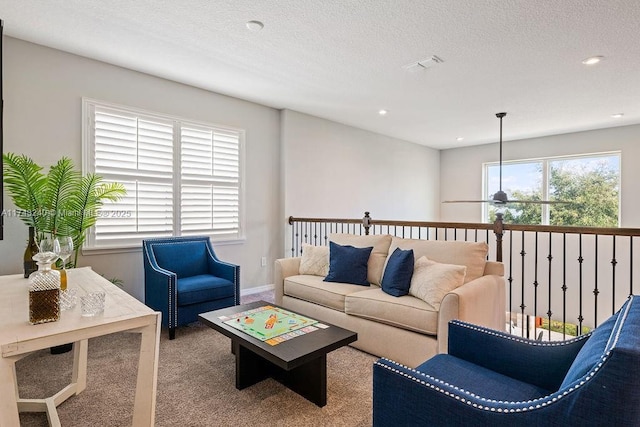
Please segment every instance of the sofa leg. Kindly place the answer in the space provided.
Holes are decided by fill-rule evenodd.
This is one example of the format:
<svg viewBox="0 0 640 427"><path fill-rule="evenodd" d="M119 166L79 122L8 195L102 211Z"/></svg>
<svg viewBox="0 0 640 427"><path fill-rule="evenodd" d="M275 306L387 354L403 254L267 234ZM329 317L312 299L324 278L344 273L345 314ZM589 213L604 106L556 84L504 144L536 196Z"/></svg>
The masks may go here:
<svg viewBox="0 0 640 427"><path fill-rule="evenodd" d="M171 340L175 339L175 328L169 328L169 339Z"/></svg>

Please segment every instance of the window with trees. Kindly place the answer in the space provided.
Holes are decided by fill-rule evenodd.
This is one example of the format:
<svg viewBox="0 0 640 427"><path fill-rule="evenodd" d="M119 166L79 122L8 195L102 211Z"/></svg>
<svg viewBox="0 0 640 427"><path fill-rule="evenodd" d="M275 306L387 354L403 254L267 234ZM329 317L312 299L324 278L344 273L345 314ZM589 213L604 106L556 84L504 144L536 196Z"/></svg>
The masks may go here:
<svg viewBox="0 0 640 427"><path fill-rule="evenodd" d="M562 226L581 226L614 227L619 226L620 152L556 158L549 158L521 161L503 162L502 177L502 189L507 193L509 200L543 200L572 202L564 204L537 204L513 203L503 208L504 222L520 224L544 224ZM485 163L484 168L484 198L490 198L499 188L499 163ZM495 220L496 206L490 205L484 208L484 220L491 222Z"/></svg>

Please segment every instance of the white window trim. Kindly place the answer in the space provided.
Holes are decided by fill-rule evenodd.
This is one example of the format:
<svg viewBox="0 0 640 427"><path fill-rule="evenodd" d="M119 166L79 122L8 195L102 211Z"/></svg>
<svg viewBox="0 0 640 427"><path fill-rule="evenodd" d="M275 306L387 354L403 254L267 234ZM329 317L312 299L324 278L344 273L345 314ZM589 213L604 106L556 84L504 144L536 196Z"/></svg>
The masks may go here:
<svg viewBox="0 0 640 427"><path fill-rule="evenodd" d="M83 96L82 101L82 175L95 172L95 155L94 130L91 124L95 104L105 108L110 108L153 119L166 120L183 123L183 124L230 131L239 133L239 164L238 189L239 207L238 211L239 219L239 229L238 236L234 238L212 240L218 245L228 245L241 244L246 241L246 222L245 155L246 130L230 126L204 122L183 117L163 114L142 109L90 98ZM82 254L92 255L127 252L133 252L141 247L141 243L121 244L110 246L95 246L95 234L93 226L87 233L87 237L82 248ZM174 191L174 236L180 236L180 209L176 209L179 205L180 172L174 175L174 190L177 186L178 191ZM174 150L174 168L179 171L180 161L180 148ZM210 237L214 238L213 234L201 233ZM174 136L174 144L176 140Z"/></svg>
<svg viewBox="0 0 640 427"><path fill-rule="evenodd" d="M542 200L549 200L549 188L548 181L550 169L550 163L554 161L573 160L584 158L588 158L614 156L618 156L618 168L619 172L618 183L618 226L620 226L622 219L622 206L621 202L622 188L622 151L605 151L607 152L583 153L579 154L542 157L504 161L502 162L503 166L523 163L531 163L538 162L542 163L543 174L542 179ZM493 195L489 193L488 171L490 166L499 166L499 161L482 162L482 188L483 194L482 199L487 200ZM550 218L549 205L542 204L542 225L548 225ZM488 222L489 207L489 203L482 203L481 222Z"/></svg>

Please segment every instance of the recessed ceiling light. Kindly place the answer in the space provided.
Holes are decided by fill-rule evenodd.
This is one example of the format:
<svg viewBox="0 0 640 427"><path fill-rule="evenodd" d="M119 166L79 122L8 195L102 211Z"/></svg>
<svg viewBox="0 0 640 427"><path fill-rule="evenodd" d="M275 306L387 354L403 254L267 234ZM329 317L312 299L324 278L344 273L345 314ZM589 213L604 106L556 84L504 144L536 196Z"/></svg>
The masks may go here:
<svg viewBox="0 0 640 427"><path fill-rule="evenodd" d="M622 118L624 115L624 113L616 113L611 115L612 118Z"/></svg>
<svg viewBox="0 0 640 427"><path fill-rule="evenodd" d="M384 109L382 109L378 111L378 113L379 115L383 116L387 115L388 111Z"/></svg>
<svg viewBox="0 0 640 427"><path fill-rule="evenodd" d="M458 141L463 141L464 139L464 137L458 137L457 136L456 141L460 142Z"/></svg>
<svg viewBox="0 0 640 427"><path fill-rule="evenodd" d="M246 23L246 27L251 31L260 31L264 26L265 25L261 22L256 20L251 20Z"/></svg>
<svg viewBox="0 0 640 427"><path fill-rule="evenodd" d="M581 62L585 65L594 65L602 61L605 58L602 56L594 56L585 59Z"/></svg>

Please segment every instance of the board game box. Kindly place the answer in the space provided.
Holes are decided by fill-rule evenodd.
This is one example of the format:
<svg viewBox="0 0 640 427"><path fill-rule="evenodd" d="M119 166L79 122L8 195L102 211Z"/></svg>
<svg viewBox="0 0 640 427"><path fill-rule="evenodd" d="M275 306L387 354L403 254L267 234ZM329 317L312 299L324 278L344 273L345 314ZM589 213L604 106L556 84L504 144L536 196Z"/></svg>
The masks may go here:
<svg viewBox="0 0 640 427"><path fill-rule="evenodd" d="M219 317L225 324L242 331L257 339L264 341L271 345L275 345L286 340L323 328L328 327L326 325L317 323L319 321L270 305L260 307L231 315Z"/></svg>

